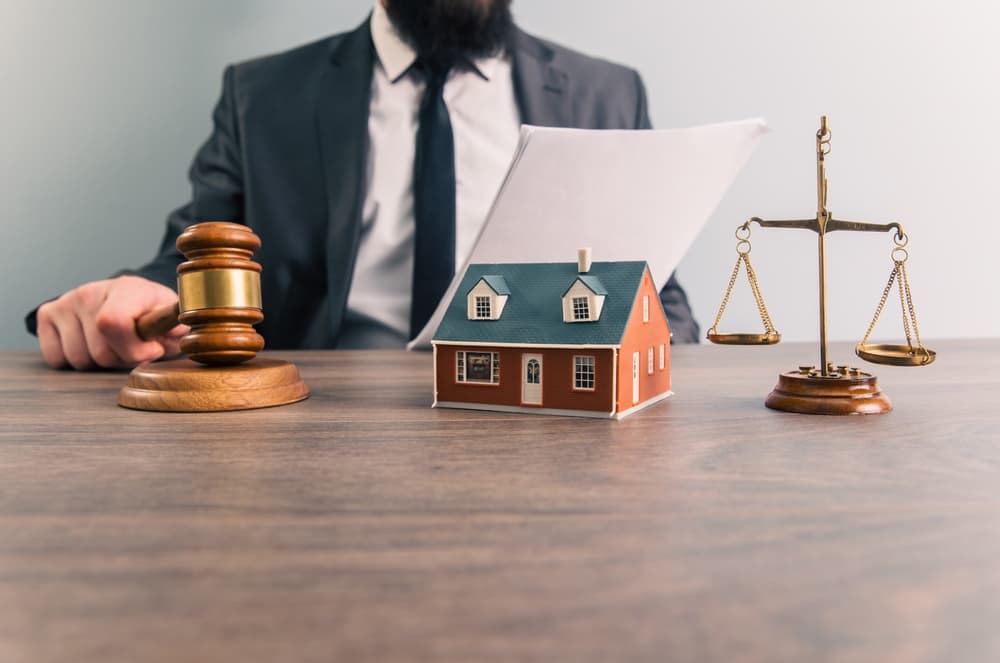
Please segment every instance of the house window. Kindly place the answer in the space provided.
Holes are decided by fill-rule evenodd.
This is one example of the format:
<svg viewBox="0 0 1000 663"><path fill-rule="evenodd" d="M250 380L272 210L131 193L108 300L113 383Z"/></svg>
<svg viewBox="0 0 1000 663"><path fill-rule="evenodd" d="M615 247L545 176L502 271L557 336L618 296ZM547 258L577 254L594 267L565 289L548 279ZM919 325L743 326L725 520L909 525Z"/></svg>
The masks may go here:
<svg viewBox="0 0 1000 663"><path fill-rule="evenodd" d="M499 384L500 373L499 358L499 353L493 352L460 352L456 353L456 381L461 382L493 384Z"/></svg>
<svg viewBox="0 0 1000 663"><path fill-rule="evenodd" d="M654 366L653 347L649 347L647 354L648 374L653 375Z"/></svg>
<svg viewBox="0 0 1000 663"><path fill-rule="evenodd" d="M644 294L643 299L643 322L648 324L649 318L649 296Z"/></svg>
<svg viewBox="0 0 1000 663"><path fill-rule="evenodd" d="M665 370L665 344L659 344L659 370Z"/></svg>
<svg viewBox="0 0 1000 663"><path fill-rule="evenodd" d="M530 359L527 364L526 384L540 384L540 365L537 359Z"/></svg>
<svg viewBox="0 0 1000 663"><path fill-rule="evenodd" d="M587 297L572 297L573 319L576 320L590 320L590 312L589 301Z"/></svg>
<svg viewBox="0 0 1000 663"><path fill-rule="evenodd" d="M574 385L575 389L592 390L595 388L595 356L574 356Z"/></svg>
<svg viewBox="0 0 1000 663"><path fill-rule="evenodd" d="M491 298L488 296L477 296L475 298L475 315L476 319L491 319L492 315Z"/></svg>

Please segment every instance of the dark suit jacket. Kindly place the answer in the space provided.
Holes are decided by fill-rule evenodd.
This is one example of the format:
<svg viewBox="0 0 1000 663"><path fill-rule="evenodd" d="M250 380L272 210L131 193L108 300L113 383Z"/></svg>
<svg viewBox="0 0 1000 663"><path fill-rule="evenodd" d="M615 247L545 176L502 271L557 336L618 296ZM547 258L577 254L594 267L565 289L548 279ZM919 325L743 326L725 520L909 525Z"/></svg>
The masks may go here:
<svg viewBox="0 0 1000 663"><path fill-rule="evenodd" d="M220 220L248 223L262 239L262 247L256 258L264 267L261 286L266 318L257 327L271 349L333 347L342 325L359 241L367 155L368 117L374 53L368 20L357 29L282 53L227 67L221 98L213 114L214 130L197 154L190 170L193 200L170 215L159 253L151 263L130 272L176 288L176 267L182 259L174 245L178 233L195 221ZM533 125L598 129L649 129L644 86L634 70L581 55L518 31L513 36L511 48L515 90L522 122ZM660 295L676 342L697 341L698 330L683 290L672 276Z"/></svg>

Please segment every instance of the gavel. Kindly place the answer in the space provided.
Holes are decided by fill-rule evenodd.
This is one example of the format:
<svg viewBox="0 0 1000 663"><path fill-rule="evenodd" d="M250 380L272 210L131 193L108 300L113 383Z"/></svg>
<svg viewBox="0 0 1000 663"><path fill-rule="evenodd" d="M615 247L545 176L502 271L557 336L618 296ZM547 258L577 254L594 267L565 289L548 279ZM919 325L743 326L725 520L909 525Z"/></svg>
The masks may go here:
<svg viewBox="0 0 1000 663"><path fill-rule="evenodd" d="M264 346L264 339L252 327L263 320L260 281L261 265L251 259L261 245L259 237L246 225L224 222L206 222L190 226L181 233L176 242L177 248L187 260L178 266L178 300L176 304L156 309L140 317L135 324L137 335L145 341L164 335L179 323L190 326L190 332L180 339L180 349L193 361L212 366L236 365L254 358Z"/></svg>

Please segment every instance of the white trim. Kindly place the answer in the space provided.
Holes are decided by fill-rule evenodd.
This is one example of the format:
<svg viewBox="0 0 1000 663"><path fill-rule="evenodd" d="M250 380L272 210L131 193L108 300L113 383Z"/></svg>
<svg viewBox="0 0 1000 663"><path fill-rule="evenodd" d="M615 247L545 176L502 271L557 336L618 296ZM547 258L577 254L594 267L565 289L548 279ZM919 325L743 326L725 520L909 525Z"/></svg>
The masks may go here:
<svg viewBox="0 0 1000 663"><path fill-rule="evenodd" d="M493 303L494 297L489 295L477 295L471 295L473 301L474 319L479 320L489 320L493 319L493 312L494 308Z"/></svg>
<svg viewBox="0 0 1000 663"><path fill-rule="evenodd" d="M432 406L436 405L438 397L438 372L439 366L437 362L438 356L438 352L437 347L432 347L433 357L433 396L434 398Z"/></svg>
<svg viewBox="0 0 1000 663"><path fill-rule="evenodd" d="M584 355L580 354L573 354L573 373L572 377L573 387L573 391L577 391L592 392L596 391L597 378L597 367L596 356L588 354ZM590 359L589 364L590 372L589 376L592 383L591 387L582 387L578 386L578 371L580 368L577 361L582 359Z"/></svg>
<svg viewBox="0 0 1000 663"><path fill-rule="evenodd" d="M521 370L521 376L520 380L521 388L521 393L520 402L527 405L538 406L542 405L543 401L544 368L543 363L544 354L535 352L523 352L521 356L520 366ZM530 386L527 381L528 375L528 367L533 360L538 364L538 382ZM525 392L530 390L532 392L537 392L537 400L527 400L525 396Z"/></svg>
<svg viewBox="0 0 1000 663"><path fill-rule="evenodd" d="M484 404L440 401L435 403L432 407L439 407L459 409L495 411L499 412L537 414L608 419L616 418L613 412L547 408Z"/></svg>
<svg viewBox="0 0 1000 663"><path fill-rule="evenodd" d="M641 372L640 369L640 352L635 350L632 354L632 363L630 377L631 375L632 399L633 406L638 403L640 390L639 381Z"/></svg>
<svg viewBox="0 0 1000 663"><path fill-rule="evenodd" d="M524 348L547 348L578 349L582 350L589 349L617 349L621 347L620 344L543 344L521 343L491 342L457 341L447 341L433 340L432 345L466 346L471 347L501 347Z"/></svg>
<svg viewBox="0 0 1000 663"><path fill-rule="evenodd" d="M649 294L643 296L643 323L649 323Z"/></svg>
<svg viewBox="0 0 1000 663"><path fill-rule="evenodd" d="M618 413L613 416L613 419L620 420L638 411L656 403L666 399L673 395L674 391L667 391L632 407L628 409Z"/></svg>
<svg viewBox="0 0 1000 663"><path fill-rule="evenodd" d="M499 369L499 352L478 350L470 351L461 350L455 353L455 384L462 385L476 385L499 386L500 382ZM468 355L471 351L474 354L486 354L490 355L490 380L476 380L470 379L468 371L469 365ZM459 375L458 368L459 358L461 357L462 371ZM461 381L457 378L461 375Z"/></svg>
<svg viewBox="0 0 1000 663"><path fill-rule="evenodd" d="M613 376L612 391L612 406L614 412L618 405L619 396L617 392L617 384L618 372L620 369L620 351L617 347L613 353L612 376Z"/></svg>

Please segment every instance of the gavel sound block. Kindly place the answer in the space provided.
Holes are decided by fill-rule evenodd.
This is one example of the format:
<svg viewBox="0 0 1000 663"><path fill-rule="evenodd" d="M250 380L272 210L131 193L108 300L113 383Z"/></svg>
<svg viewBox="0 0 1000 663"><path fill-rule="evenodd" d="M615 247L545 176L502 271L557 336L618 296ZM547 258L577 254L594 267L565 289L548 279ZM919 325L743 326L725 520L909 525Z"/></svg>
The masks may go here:
<svg viewBox="0 0 1000 663"><path fill-rule="evenodd" d="M265 341L252 327L263 319L260 292L260 264L251 260L261 241L248 227L234 223L210 222L191 226L178 237L177 248L188 260L178 266L178 304L151 312L137 321L136 330L140 338L151 339L166 333L179 322L190 326L190 332L181 339L180 348L190 358L143 364L133 370L118 397L118 404L131 409L185 412L238 410L284 405L306 399L310 392L293 364L275 359L255 358Z"/></svg>

